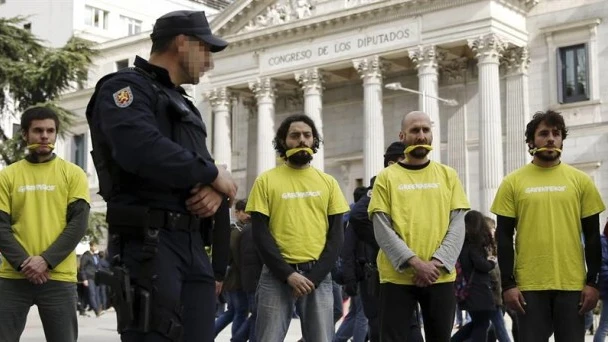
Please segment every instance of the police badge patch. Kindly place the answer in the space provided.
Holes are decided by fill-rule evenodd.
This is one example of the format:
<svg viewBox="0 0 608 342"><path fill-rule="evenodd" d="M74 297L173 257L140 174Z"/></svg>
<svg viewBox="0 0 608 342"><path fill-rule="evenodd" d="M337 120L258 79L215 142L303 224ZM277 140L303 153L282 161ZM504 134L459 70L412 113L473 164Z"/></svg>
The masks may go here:
<svg viewBox="0 0 608 342"><path fill-rule="evenodd" d="M126 87L122 89L121 89L113 94L113 98L115 103L117 107L121 108L125 108L129 106L133 101L133 94L129 86Z"/></svg>

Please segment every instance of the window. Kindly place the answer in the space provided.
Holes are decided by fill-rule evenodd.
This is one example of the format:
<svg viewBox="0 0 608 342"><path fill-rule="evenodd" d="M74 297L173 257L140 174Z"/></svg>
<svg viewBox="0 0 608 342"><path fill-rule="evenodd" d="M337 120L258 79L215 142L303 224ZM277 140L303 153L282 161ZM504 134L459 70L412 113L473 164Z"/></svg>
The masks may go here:
<svg viewBox="0 0 608 342"><path fill-rule="evenodd" d="M120 60L115 62L116 70L117 71L128 67L129 63L128 59L123 59L125 60Z"/></svg>
<svg viewBox="0 0 608 342"><path fill-rule="evenodd" d="M79 135L74 135L72 139L72 159L73 163L79 166L84 170L86 170L86 138L84 133Z"/></svg>
<svg viewBox="0 0 608 342"><path fill-rule="evenodd" d="M142 25L142 21L124 16L121 16L121 20L125 29L126 34L130 36L130 35L134 35L140 33Z"/></svg>
<svg viewBox="0 0 608 342"><path fill-rule="evenodd" d="M560 78L561 90L561 103L567 103L576 102L589 100L589 85L588 64L587 47L585 43L577 45L559 48L559 61L561 68Z"/></svg>
<svg viewBox="0 0 608 342"><path fill-rule="evenodd" d="M85 6L85 17L84 19L85 25L100 28L104 30L108 28L108 19L109 15L108 11L107 11L89 6Z"/></svg>

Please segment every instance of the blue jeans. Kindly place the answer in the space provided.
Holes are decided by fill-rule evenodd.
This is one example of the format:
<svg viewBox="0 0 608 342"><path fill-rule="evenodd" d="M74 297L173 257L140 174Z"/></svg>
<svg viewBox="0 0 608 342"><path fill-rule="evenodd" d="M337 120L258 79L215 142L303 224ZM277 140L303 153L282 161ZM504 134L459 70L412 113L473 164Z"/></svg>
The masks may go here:
<svg viewBox="0 0 608 342"><path fill-rule="evenodd" d="M227 326L232 322L231 331L233 336L234 336L242 324L247 320L248 308L247 296L245 292L240 290L234 291L226 291L225 294L227 298L228 305L228 309L215 320L215 337Z"/></svg>
<svg viewBox="0 0 608 342"><path fill-rule="evenodd" d="M500 342L511 342L510 338L507 331L504 319L504 313L501 308L497 308L490 318L492 324L494 328L494 332L497 340Z"/></svg>
<svg viewBox="0 0 608 342"><path fill-rule="evenodd" d="M368 325L368 321L364 314L363 307L360 295L358 294L350 299L350 305L348 313L337 331L333 341L336 342L347 342L352 336L354 342L365 342L367 335Z"/></svg>
<svg viewBox="0 0 608 342"><path fill-rule="evenodd" d="M247 341L252 342L256 342L255 335L255 324L257 315L255 297L255 292L247 292L247 298L249 309L250 314L246 321L240 326L237 332L233 334L231 341L234 342L245 342Z"/></svg>
<svg viewBox="0 0 608 342"><path fill-rule="evenodd" d="M292 318L294 304L298 302L301 309L301 317L302 333L305 341L322 342L331 342L334 334L332 281L329 273L311 294L298 298L293 297L293 289L286 283L278 279L264 265L260 278L256 295L257 304L256 337L257 341L272 342L284 341Z"/></svg>
<svg viewBox="0 0 608 342"><path fill-rule="evenodd" d="M596 330L593 340L593 342L604 342L605 338L608 333L608 303L604 300L602 300L602 308L600 316L599 324Z"/></svg>
<svg viewBox="0 0 608 342"><path fill-rule="evenodd" d="M90 307L97 313L101 310L100 304L99 301L99 294L98 289L99 289L94 279L89 279L87 280L88 286L86 286L86 290L88 294L88 298Z"/></svg>
<svg viewBox="0 0 608 342"><path fill-rule="evenodd" d="M342 317L344 312L343 307L343 303L342 290L340 285L333 281L332 282L333 305L333 316L334 324L338 322Z"/></svg>
<svg viewBox="0 0 608 342"><path fill-rule="evenodd" d="M100 310L104 310L108 308L107 295L107 289L106 285L102 284L100 284L96 287L98 287L98 295L99 303L98 301L99 308Z"/></svg>

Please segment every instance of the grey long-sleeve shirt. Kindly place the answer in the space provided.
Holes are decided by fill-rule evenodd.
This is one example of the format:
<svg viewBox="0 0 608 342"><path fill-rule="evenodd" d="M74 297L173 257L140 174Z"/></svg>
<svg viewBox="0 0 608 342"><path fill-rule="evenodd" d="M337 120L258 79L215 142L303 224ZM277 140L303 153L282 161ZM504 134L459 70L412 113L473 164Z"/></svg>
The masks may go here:
<svg viewBox="0 0 608 342"><path fill-rule="evenodd" d="M392 219L387 213L377 212L372 215L374 234L378 244L396 270L401 272L410 265L406 262L417 254L409 248L405 241L396 233L392 226ZM450 212L450 221L447 233L440 246L433 255L434 258L442 262L448 272L453 271L464 241L465 231L464 217L468 210L462 209L457 209Z"/></svg>
<svg viewBox="0 0 608 342"><path fill-rule="evenodd" d="M89 211L90 209L89 205L85 200L79 199L68 205L67 212L67 223L65 229L57 238L41 255L46 261L51 269L63 261L74 249L83 236L87 228ZM0 250L5 258L15 270L19 270L22 263L30 256L15 238L12 231L10 214L0 211Z"/></svg>

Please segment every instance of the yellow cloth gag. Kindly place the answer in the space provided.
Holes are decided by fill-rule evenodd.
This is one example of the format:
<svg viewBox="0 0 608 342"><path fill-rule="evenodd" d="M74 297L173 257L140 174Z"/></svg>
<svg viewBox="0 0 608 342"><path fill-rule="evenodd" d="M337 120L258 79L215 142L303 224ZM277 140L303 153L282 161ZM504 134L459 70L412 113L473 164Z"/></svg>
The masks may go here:
<svg viewBox="0 0 608 342"><path fill-rule="evenodd" d="M35 143L37 144L33 144L27 145L27 147L26 148L30 150L35 149L44 145L48 146L50 149L54 149L55 147L55 145L53 144L41 144Z"/></svg>
<svg viewBox="0 0 608 342"><path fill-rule="evenodd" d="M555 148L540 147L542 148L533 148L529 150L530 155L534 155L538 152L547 151L555 151L559 153L562 153L562 150L558 148L554 147Z"/></svg>
<svg viewBox="0 0 608 342"><path fill-rule="evenodd" d="M301 151L305 151L306 152L310 155L313 155L314 151L310 148L305 147L301 147L299 148L293 148L286 151L286 157L288 158L297 153Z"/></svg>
<svg viewBox="0 0 608 342"><path fill-rule="evenodd" d="M434 148L430 145L410 145L404 150L404 154L406 155L410 153L415 149L419 147L421 147L426 149L429 151L430 151Z"/></svg>

